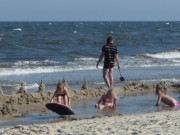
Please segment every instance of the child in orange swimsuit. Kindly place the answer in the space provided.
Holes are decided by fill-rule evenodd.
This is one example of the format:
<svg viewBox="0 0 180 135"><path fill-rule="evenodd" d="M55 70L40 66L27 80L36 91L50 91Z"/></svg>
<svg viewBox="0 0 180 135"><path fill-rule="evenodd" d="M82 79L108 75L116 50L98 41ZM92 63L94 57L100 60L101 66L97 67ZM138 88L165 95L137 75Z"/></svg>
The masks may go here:
<svg viewBox="0 0 180 135"><path fill-rule="evenodd" d="M161 101L166 105L173 107L179 107L179 103L173 98L167 95L166 94L164 91L165 90L161 87L160 87L159 83L156 87L156 95L158 95L158 98L156 106L160 106L160 103Z"/></svg>
<svg viewBox="0 0 180 135"><path fill-rule="evenodd" d="M110 88L104 96L103 94L101 98L95 106L96 107L100 108L98 109L108 108L106 107L115 108L117 103L117 99L114 93L114 91L111 87L111 90Z"/></svg>
<svg viewBox="0 0 180 135"><path fill-rule="evenodd" d="M70 105L70 97L68 91L66 87L64 87L63 83L58 83L57 86L57 88L53 95L53 97L51 99L51 103L53 103L53 100L55 96L57 99L57 103L61 103L61 98L63 98L64 104L65 105L69 107L70 108L71 108Z"/></svg>

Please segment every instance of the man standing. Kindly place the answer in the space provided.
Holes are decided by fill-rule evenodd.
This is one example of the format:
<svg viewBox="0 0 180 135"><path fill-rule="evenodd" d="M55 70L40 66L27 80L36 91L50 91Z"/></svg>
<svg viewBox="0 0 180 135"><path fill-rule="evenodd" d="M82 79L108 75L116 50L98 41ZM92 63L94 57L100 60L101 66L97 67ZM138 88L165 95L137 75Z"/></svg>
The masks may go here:
<svg viewBox="0 0 180 135"><path fill-rule="evenodd" d="M97 63L96 67L98 68L98 66L104 56L103 76L104 80L105 80L106 84L108 87L109 88L113 86L113 71L114 63L114 59L116 59L117 64L120 71L119 55L118 57L117 48L114 44L113 46L114 41L113 41L112 37L108 37L107 40L106 46L105 44L102 48L102 52ZM109 75L109 79L108 77Z"/></svg>

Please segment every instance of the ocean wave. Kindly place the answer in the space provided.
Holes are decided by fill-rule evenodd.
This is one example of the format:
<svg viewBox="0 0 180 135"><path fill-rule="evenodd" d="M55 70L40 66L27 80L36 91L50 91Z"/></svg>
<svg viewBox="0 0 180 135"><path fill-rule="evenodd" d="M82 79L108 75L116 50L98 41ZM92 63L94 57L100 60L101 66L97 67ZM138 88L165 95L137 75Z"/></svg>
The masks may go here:
<svg viewBox="0 0 180 135"><path fill-rule="evenodd" d="M88 62L93 61L97 61L99 59L95 58L75 58L74 61L79 61L77 62L81 61Z"/></svg>
<svg viewBox="0 0 180 135"><path fill-rule="evenodd" d="M120 64L121 64L123 68L136 68L140 67L144 68L149 67L157 67L168 66L166 67L170 66L172 67L173 66L180 66L180 59L178 58L173 59L172 56L168 59L169 58L159 58L159 54L156 55L152 54L138 54L140 55L132 56L127 56L120 58ZM151 57L148 55L153 55L153 56L154 57ZM155 56L157 57L155 59Z"/></svg>
<svg viewBox="0 0 180 135"><path fill-rule="evenodd" d="M27 89L38 88L40 86L36 83L31 83L33 84L25 84L25 89Z"/></svg>
<svg viewBox="0 0 180 135"><path fill-rule="evenodd" d="M174 78L165 78L161 79L142 79L136 80L138 79L134 80L127 80L125 81L130 83L136 81L136 82L147 83L161 82L171 82L178 83L180 80L180 79Z"/></svg>
<svg viewBox="0 0 180 135"><path fill-rule="evenodd" d="M42 61L21 61L15 62L13 65L12 63L2 64L0 65L1 69L0 72L0 76L6 76L24 74L31 74L44 73L63 72L75 71L88 70L97 70L96 66L97 58L76 58L72 61L63 63L59 61L48 60ZM120 58L121 69L122 68L135 68L142 67L140 68L156 67L167 66L165 67L176 66L180 66L180 61L179 59L165 60L158 59L160 60L158 60L146 57L132 57L128 56L130 57L126 57ZM99 66L99 70L103 68L103 62L101 62ZM116 63L114 67L115 68L117 68Z"/></svg>
<svg viewBox="0 0 180 135"><path fill-rule="evenodd" d="M73 31L74 34L77 34L79 32L77 31Z"/></svg>
<svg viewBox="0 0 180 135"><path fill-rule="evenodd" d="M180 60L174 59L176 60L171 60L176 63L180 63Z"/></svg>
<svg viewBox="0 0 180 135"><path fill-rule="evenodd" d="M32 65L37 66L50 65L58 64L62 63L59 61L49 60L46 60L42 61L18 61L13 64L16 66L27 66Z"/></svg>
<svg viewBox="0 0 180 135"><path fill-rule="evenodd" d="M122 66L122 68L139 68L139 67L143 68L156 67L165 67L163 66L169 67L176 66L180 66L180 62L179 64L172 64L174 63L170 64L162 64L164 63L157 64L153 63L155 64L142 63L144 64L140 63L139 64L129 65Z"/></svg>
<svg viewBox="0 0 180 135"><path fill-rule="evenodd" d="M16 31L22 31L22 29L20 28L16 28L12 30Z"/></svg>
<svg viewBox="0 0 180 135"><path fill-rule="evenodd" d="M149 57L160 59L171 59L180 58L180 52L177 50L173 50L175 51L163 52L162 52L154 54L149 54L147 53L142 55Z"/></svg>
<svg viewBox="0 0 180 135"><path fill-rule="evenodd" d="M0 75L1 76L19 75L19 74L23 75L21 74L28 74L43 73L61 72L75 71L82 70L92 70L96 69L95 65L93 66L84 66L79 65L71 67L56 66L52 66L48 67L44 66L45 67L40 67L24 68L1 68ZM100 69L102 69L102 66L99 66Z"/></svg>
<svg viewBox="0 0 180 135"><path fill-rule="evenodd" d="M97 70L96 65L97 64L93 61L92 63L86 61L87 64L84 63L84 62L80 65L73 63L75 62L67 63L66 65L56 66L21 66L5 68L1 68L0 72L0 76L6 76L17 75L30 74L47 73L64 72L78 71L85 70ZM180 66L180 63L153 63L149 61L140 62L140 61L137 62L136 60L132 59L130 63L128 63L129 61L121 62L121 68L139 68L158 67L164 66L168 67L173 66ZM103 63L101 63L98 70L103 68ZM116 69L117 67L115 64L114 68Z"/></svg>

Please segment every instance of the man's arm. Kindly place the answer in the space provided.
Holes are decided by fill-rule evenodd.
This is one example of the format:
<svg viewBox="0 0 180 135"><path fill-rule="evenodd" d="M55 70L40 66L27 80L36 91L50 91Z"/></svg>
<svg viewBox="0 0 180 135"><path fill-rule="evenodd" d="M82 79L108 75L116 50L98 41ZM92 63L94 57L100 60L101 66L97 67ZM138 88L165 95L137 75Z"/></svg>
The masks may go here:
<svg viewBox="0 0 180 135"><path fill-rule="evenodd" d="M115 54L115 58L119 69L120 69L120 65L119 58L118 54Z"/></svg>
<svg viewBox="0 0 180 135"><path fill-rule="evenodd" d="M102 59L104 55L104 52L102 52L96 65L97 69L98 67L98 66Z"/></svg>

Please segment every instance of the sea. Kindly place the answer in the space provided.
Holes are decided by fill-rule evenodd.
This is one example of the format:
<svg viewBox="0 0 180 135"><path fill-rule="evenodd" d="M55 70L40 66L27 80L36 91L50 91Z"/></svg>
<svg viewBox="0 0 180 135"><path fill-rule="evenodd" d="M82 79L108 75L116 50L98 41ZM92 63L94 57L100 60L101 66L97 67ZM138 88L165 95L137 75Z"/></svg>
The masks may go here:
<svg viewBox="0 0 180 135"><path fill-rule="evenodd" d="M112 36L117 47L120 60L121 70L122 76L126 79L123 83L119 79L120 76L116 64L114 68L114 87L122 87L127 83L135 82L142 83L154 83L162 81L169 82L180 82L180 22L129 22L103 22L97 21L99 22L0 22L0 86L5 94L13 94L18 91L22 83L29 92L37 92L41 80L44 83L47 91L56 89L56 84L64 79L66 80L71 89L81 90L84 80L86 80L90 88L97 87L106 87L102 76L103 60L100 64L99 68L97 70L96 65L102 50L102 46L106 44L106 39L108 36Z"/></svg>

